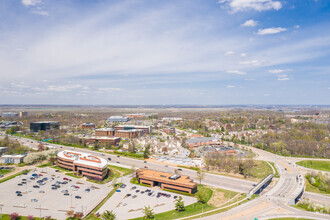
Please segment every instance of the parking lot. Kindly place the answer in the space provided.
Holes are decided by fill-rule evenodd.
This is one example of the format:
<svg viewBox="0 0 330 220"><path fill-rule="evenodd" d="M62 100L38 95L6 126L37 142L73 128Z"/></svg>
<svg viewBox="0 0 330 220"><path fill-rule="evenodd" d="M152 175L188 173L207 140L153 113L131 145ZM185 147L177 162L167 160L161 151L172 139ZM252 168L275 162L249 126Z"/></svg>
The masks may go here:
<svg viewBox="0 0 330 220"><path fill-rule="evenodd" d="M0 184L0 205L2 208L2 213L6 213L9 214L15 212L25 216L32 215L36 217L40 217L50 216L57 219L67 219L66 212L72 210L85 214L91 210L111 191L112 187L108 187L109 184L100 185L91 183L84 180L68 176L63 173L55 172L55 170L51 168L36 168L36 171L31 171L26 175L21 175Z"/></svg>
<svg viewBox="0 0 330 220"><path fill-rule="evenodd" d="M154 211L155 213L159 213L175 209L175 198L180 195L175 193L164 191L156 187L151 188L137 185L129 183L129 177L123 177L123 183L127 186L124 188L119 188L120 192L116 192L100 209L98 212L101 214L106 210L113 210L116 214L118 219L129 219L138 217L142 217L144 215L142 211L143 207L149 205ZM184 203L185 205L189 205L198 201L193 197L181 195L183 197ZM157 196L159 192L167 195L163 195Z"/></svg>

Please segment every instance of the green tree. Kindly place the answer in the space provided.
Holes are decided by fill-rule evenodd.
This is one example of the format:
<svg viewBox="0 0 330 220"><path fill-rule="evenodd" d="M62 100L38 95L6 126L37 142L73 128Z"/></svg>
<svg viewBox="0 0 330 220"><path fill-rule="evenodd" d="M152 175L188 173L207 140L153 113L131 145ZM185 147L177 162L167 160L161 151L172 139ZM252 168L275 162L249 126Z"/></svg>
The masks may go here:
<svg viewBox="0 0 330 220"><path fill-rule="evenodd" d="M116 215L113 211L109 211L107 210L102 214L101 218L104 220L115 220L116 219Z"/></svg>
<svg viewBox="0 0 330 220"><path fill-rule="evenodd" d="M176 199L175 208L178 212L185 211L185 208L183 198L180 196Z"/></svg>
<svg viewBox="0 0 330 220"><path fill-rule="evenodd" d="M150 206L145 206L143 210L142 211L144 214L146 219L152 219L154 217L154 213Z"/></svg>
<svg viewBox="0 0 330 220"><path fill-rule="evenodd" d="M144 156L145 160L147 158L149 158L150 152L150 144L148 144L145 148L144 152Z"/></svg>
<svg viewBox="0 0 330 220"><path fill-rule="evenodd" d="M198 169L197 173L196 174L196 180L197 178L200 182L200 184L202 184L202 180L203 180L205 176L205 172L202 170Z"/></svg>

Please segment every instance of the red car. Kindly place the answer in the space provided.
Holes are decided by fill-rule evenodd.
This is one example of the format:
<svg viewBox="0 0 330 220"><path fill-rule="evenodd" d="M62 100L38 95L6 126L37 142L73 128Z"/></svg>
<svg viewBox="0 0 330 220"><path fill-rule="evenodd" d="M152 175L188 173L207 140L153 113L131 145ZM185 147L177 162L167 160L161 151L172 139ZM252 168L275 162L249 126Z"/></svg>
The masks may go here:
<svg viewBox="0 0 330 220"><path fill-rule="evenodd" d="M63 178L63 180L68 180L68 178Z"/></svg>
<svg viewBox="0 0 330 220"><path fill-rule="evenodd" d="M38 174L38 176L44 176L42 174Z"/></svg>
<svg viewBox="0 0 330 220"><path fill-rule="evenodd" d="M77 186L75 186L73 187L78 189L80 187Z"/></svg>

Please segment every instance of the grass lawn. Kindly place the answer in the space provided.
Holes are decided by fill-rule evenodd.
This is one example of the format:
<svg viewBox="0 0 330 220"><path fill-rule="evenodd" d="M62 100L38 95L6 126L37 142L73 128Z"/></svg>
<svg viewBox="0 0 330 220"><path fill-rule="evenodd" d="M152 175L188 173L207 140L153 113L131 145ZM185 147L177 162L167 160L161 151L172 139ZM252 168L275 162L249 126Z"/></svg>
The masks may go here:
<svg viewBox="0 0 330 220"><path fill-rule="evenodd" d="M297 164L304 167L318 170L326 171L330 172L330 161L318 161L308 160L304 160L296 163Z"/></svg>
<svg viewBox="0 0 330 220"><path fill-rule="evenodd" d="M281 177L280 176L276 168L274 163L273 162L269 162L273 167L275 171L274 177L277 178Z"/></svg>
<svg viewBox="0 0 330 220"><path fill-rule="evenodd" d="M21 174L31 171L29 170L25 170L23 171L22 171L13 175L6 177L0 180L0 183L7 181L16 177L16 176L23 175Z"/></svg>
<svg viewBox="0 0 330 220"><path fill-rule="evenodd" d="M121 167L112 165L108 165L109 168L113 170L119 171L119 172L123 173L123 176L130 174L131 170L131 169Z"/></svg>
<svg viewBox="0 0 330 220"><path fill-rule="evenodd" d="M330 194L324 191L318 190L320 189L310 184L308 180L305 178L305 182L306 186L305 190L309 192L318 193L326 195L330 195Z"/></svg>
<svg viewBox="0 0 330 220"><path fill-rule="evenodd" d="M11 220L10 215L6 214L2 214L2 216L1 220ZM29 219L25 216L21 216L17 218L15 219L17 220L27 220ZM34 220L37 220L41 218L38 217L33 217Z"/></svg>
<svg viewBox="0 0 330 220"><path fill-rule="evenodd" d="M79 176L74 173L66 173L64 174L75 178L83 178L83 176Z"/></svg>
<svg viewBox="0 0 330 220"><path fill-rule="evenodd" d="M107 167L109 167L111 171L111 176L107 175L104 180L100 181L98 181L87 179L87 181L88 181L99 184L104 184L110 181L114 178L121 178L119 177L124 176L130 174L131 170L126 168L119 167L117 166L110 165Z"/></svg>
<svg viewBox="0 0 330 220"><path fill-rule="evenodd" d="M16 169L1 169L0 171L0 175L6 174L11 172L15 170Z"/></svg>
<svg viewBox="0 0 330 220"><path fill-rule="evenodd" d="M263 161L255 161L255 165L253 169L253 177L260 180L264 178L269 174L272 174L273 172L272 168L271 168L267 162Z"/></svg>

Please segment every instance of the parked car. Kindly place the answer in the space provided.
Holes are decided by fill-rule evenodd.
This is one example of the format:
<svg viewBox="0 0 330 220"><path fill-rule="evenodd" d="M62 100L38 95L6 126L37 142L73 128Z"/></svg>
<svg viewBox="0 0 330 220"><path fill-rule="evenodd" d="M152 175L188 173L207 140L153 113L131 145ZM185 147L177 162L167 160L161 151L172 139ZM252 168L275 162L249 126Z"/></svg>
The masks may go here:
<svg viewBox="0 0 330 220"><path fill-rule="evenodd" d="M24 185L21 183L16 184L19 186L20 186Z"/></svg>
<svg viewBox="0 0 330 220"><path fill-rule="evenodd" d="M16 193L21 194L21 191L16 191Z"/></svg>
<svg viewBox="0 0 330 220"><path fill-rule="evenodd" d="M132 197L133 199L137 197L138 196L134 195Z"/></svg>
<svg viewBox="0 0 330 220"><path fill-rule="evenodd" d="M63 190L60 192L64 193L68 193L68 190Z"/></svg>
<svg viewBox="0 0 330 220"><path fill-rule="evenodd" d="M144 161L144 163L147 163L147 161Z"/></svg>
<svg viewBox="0 0 330 220"><path fill-rule="evenodd" d="M22 194L18 193L19 194L15 194L18 196L22 196Z"/></svg>
<svg viewBox="0 0 330 220"><path fill-rule="evenodd" d="M65 196L69 196L69 193L64 193Z"/></svg>
<svg viewBox="0 0 330 220"><path fill-rule="evenodd" d="M109 160L111 160L110 156L108 159Z"/></svg>
<svg viewBox="0 0 330 220"><path fill-rule="evenodd" d="M38 200L36 199L31 199L31 202L38 202Z"/></svg>
<svg viewBox="0 0 330 220"><path fill-rule="evenodd" d="M81 196L75 196L76 199L81 199Z"/></svg>
<svg viewBox="0 0 330 220"><path fill-rule="evenodd" d="M46 192L42 190L40 191L38 192L40 193L44 193Z"/></svg>
<svg viewBox="0 0 330 220"><path fill-rule="evenodd" d="M58 187L54 186L50 188L53 190L56 190L57 188Z"/></svg>
<svg viewBox="0 0 330 220"><path fill-rule="evenodd" d="M86 192L90 192L90 189L86 188L88 189L83 190Z"/></svg>
<svg viewBox="0 0 330 220"><path fill-rule="evenodd" d="M33 188L41 188L37 185L34 185Z"/></svg>

